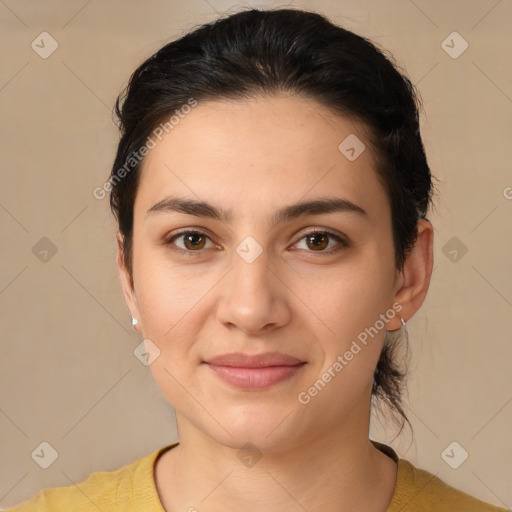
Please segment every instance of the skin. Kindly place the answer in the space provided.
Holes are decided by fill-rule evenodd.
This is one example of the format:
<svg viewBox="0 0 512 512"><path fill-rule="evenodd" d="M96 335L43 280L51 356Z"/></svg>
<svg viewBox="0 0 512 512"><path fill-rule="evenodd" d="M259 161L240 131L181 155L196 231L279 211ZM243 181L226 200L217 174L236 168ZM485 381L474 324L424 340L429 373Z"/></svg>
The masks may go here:
<svg viewBox="0 0 512 512"><path fill-rule="evenodd" d="M385 511L395 489L397 465L369 442L370 399L373 375L387 331L401 328L400 315L407 322L421 306L428 290L433 262L433 230L430 223L420 219L418 239L401 272L395 271L390 202L375 171L375 159L363 124L337 115L313 101L283 93L268 99L201 101L146 157L134 206L133 283L125 267L120 242L117 263L128 309L139 322L137 329L161 351L149 368L162 393L176 411L180 445L164 454L155 465L155 482L165 511L185 511L194 506L201 512L228 510L261 511L333 510L332 503L343 504L343 510ZM307 362L294 377L265 390L242 391L220 380L202 360L233 351L255 354L276 350ZM396 302L402 309L306 406L297 399L349 348L357 335L374 324ZM324 197L346 198L367 211L367 217L349 211L309 215L272 225L270 216L287 204ZM202 199L233 212L229 222L174 212L147 213L148 209L168 196ZM350 162L337 147L351 133L366 144L365 152ZM235 250L250 235L261 246L262 254L249 264ZM182 236L167 246L165 242L180 228L193 228L205 234L197 249ZM347 248L334 238L316 238L319 249L304 238L311 228L326 229L349 239ZM263 456L250 468L237 459L238 450L250 441ZM339 250L327 255L325 251L338 246Z"/></svg>

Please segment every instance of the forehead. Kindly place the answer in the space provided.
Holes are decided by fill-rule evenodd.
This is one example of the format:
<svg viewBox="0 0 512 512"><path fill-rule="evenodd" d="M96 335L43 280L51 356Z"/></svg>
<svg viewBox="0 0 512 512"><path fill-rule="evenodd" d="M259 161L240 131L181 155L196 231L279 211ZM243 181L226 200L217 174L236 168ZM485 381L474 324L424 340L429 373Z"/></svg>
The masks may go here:
<svg viewBox="0 0 512 512"><path fill-rule="evenodd" d="M143 163L136 200L135 210L146 210L167 196L176 195L211 201L223 205L241 215L254 215L254 208L272 208L308 197L339 196L360 205L371 215L381 216L388 207L385 192L375 170L375 159L368 140L367 131L362 123L338 115L313 100L293 95L282 94L278 96L245 100L220 100L200 102L159 140L155 138L156 146L150 150Z"/></svg>

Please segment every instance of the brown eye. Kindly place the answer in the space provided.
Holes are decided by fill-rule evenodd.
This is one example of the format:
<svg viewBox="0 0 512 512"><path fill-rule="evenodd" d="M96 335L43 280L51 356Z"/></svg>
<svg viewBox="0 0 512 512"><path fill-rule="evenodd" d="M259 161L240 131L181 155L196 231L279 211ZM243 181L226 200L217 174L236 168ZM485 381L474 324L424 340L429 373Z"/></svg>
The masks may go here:
<svg viewBox="0 0 512 512"><path fill-rule="evenodd" d="M205 244L205 238L202 234L194 232L184 234L184 244L187 249L202 249Z"/></svg>
<svg viewBox="0 0 512 512"><path fill-rule="evenodd" d="M189 230L174 235L165 242L166 245L173 246L179 250L190 253L199 252L204 249L208 241L213 245L208 236L201 232ZM181 240L181 243L176 243Z"/></svg>
<svg viewBox="0 0 512 512"><path fill-rule="evenodd" d="M319 253L330 254L350 245L349 243L341 237L329 231L321 230L314 230L304 235L300 240L298 244L296 244L299 249L304 249L308 252L315 252ZM304 243L305 247L300 247L300 243ZM330 243L333 239L336 243L332 244Z"/></svg>
<svg viewBox="0 0 512 512"><path fill-rule="evenodd" d="M320 233L314 233L308 235L305 237L307 246L315 250L319 249L321 250L328 246L329 242L329 238L326 234Z"/></svg>

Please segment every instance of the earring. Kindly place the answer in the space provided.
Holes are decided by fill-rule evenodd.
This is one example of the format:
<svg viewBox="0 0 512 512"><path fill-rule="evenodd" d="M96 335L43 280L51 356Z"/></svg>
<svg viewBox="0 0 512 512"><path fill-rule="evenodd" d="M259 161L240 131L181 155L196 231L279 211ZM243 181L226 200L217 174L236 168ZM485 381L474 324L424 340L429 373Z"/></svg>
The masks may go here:
<svg viewBox="0 0 512 512"><path fill-rule="evenodd" d="M391 330L386 331L388 332L395 332L399 331L403 328L406 327L406 323L402 317L400 317L400 318L402 325L399 329Z"/></svg>
<svg viewBox="0 0 512 512"><path fill-rule="evenodd" d="M136 318L132 317L132 328L135 332L136 330L135 326L138 324L138 320Z"/></svg>
<svg viewBox="0 0 512 512"><path fill-rule="evenodd" d="M409 345L409 336L408 331L406 328L406 323L403 319L401 316L401 319L402 325L401 330L403 327L404 333L405 331L406 346L408 349Z"/></svg>

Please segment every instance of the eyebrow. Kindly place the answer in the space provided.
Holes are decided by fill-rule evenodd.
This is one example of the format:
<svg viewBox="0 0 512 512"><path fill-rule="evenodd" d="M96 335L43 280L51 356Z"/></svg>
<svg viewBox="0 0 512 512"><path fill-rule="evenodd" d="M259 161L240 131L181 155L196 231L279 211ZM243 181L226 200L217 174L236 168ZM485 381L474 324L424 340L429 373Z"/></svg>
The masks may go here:
<svg viewBox="0 0 512 512"><path fill-rule="evenodd" d="M317 215L338 212L356 213L362 217L368 218L368 214L363 208L352 202L346 199L338 198L321 198L318 199L292 204L279 209L271 218L271 221L274 225L308 215ZM211 218L222 222L229 223L233 217L231 211L227 211L222 208L201 200L190 199L175 197L169 197L160 201L147 210L146 215L148 215L159 212L174 213L182 213L202 217Z"/></svg>

